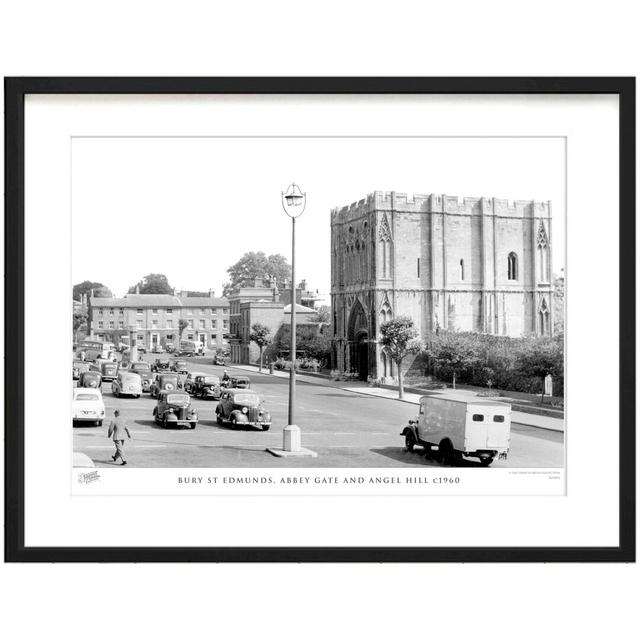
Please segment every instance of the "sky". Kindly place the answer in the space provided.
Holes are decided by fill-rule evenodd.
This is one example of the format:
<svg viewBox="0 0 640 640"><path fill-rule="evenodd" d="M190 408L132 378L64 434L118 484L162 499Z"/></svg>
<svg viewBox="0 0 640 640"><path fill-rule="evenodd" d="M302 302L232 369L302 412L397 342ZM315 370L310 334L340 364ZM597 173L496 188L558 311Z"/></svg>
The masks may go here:
<svg viewBox="0 0 640 640"><path fill-rule="evenodd" d="M219 296L228 277L226 270L248 251L282 254L291 261L291 222L281 207L281 194L293 180L307 193L307 208L296 224L296 268L298 281L305 279L310 288L326 295L330 290L330 210L359 200L376 190L416 194L438 193L453 196L552 201L553 219L552 233L553 269L557 274L565 263L565 151L563 138L443 138L233 137L163 138L90 137L72 139L72 271L74 284L85 280L100 281L119 296L148 273L163 273L177 290L214 291Z"/></svg>

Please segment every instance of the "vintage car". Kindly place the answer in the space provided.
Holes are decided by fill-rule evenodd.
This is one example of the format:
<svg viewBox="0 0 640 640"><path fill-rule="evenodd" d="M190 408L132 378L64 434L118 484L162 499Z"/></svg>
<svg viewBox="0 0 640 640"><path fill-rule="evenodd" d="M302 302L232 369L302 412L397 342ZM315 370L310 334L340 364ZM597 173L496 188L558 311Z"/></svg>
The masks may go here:
<svg viewBox="0 0 640 640"><path fill-rule="evenodd" d="M171 366L171 370L178 373L188 374L187 363L185 360L178 359L174 360Z"/></svg>
<svg viewBox="0 0 640 640"><path fill-rule="evenodd" d="M139 398L142 393L142 382L139 374L127 371L125 372L119 372L116 378L112 383L112 392L117 397L124 395L134 396L134 397Z"/></svg>
<svg viewBox="0 0 640 640"><path fill-rule="evenodd" d="M176 347L175 346L171 344L167 344L165 348L166 353L173 353L176 351Z"/></svg>
<svg viewBox="0 0 640 640"><path fill-rule="evenodd" d="M216 408L216 420L218 424L230 423L232 428L240 426L251 426L260 427L265 431L269 429L271 425L271 415L264 409L257 392L249 390L232 389L223 391L219 402Z"/></svg>
<svg viewBox="0 0 640 640"><path fill-rule="evenodd" d="M250 389L250 381L249 377L245 376L232 376L229 381L227 385L229 389L237 388L238 389Z"/></svg>
<svg viewBox="0 0 640 640"><path fill-rule="evenodd" d="M130 363L128 368L129 372L138 374L141 379L142 388L143 392L149 392L151 384L152 378L152 373L151 366L148 362L142 361Z"/></svg>
<svg viewBox="0 0 640 640"><path fill-rule="evenodd" d="M151 352L155 354L159 354L164 353L164 350L162 346L160 345L156 345L152 348Z"/></svg>
<svg viewBox="0 0 640 640"><path fill-rule="evenodd" d="M117 376L118 368L118 364L115 362L98 360L91 365L91 370L96 371L100 373L103 381L112 381Z"/></svg>
<svg viewBox="0 0 640 640"><path fill-rule="evenodd" d="M74 360L72 367L72 374L73 380L78 380L81 373L90 370L90 363L80 360Z"/></svg>
<svg viewBox="0 0 640 640"><path fill-rule="evenodd" d="M96 426L101 426L105 415L105 407L100 389L79 387L73 389L72 408L72 422L91 422Z"/></svg>
<svg viewBox="0 0 640 640"><path fill-rule="evenodd" d="M157 397L161 391L171 391L183 388L178 375L171 373L161 373L156 375L151 384L150 391L151 396L155 398Z"/></svg>
<svg viewBox="0 0 640 640"><path fill-rule="evenodd" d="M184 380L183 385L184 390L188 393L193 393L193 389L195 385L195 381L197 376L203 376L207 374L203 372L189 372Z"/></svg>
<svg viewBox="0 0 640 640"><path fill-rule="evenodd" d="M209 398L217 400L221 397L222 390L219 377L215 375L202 374L195 377L195 381L191 389L192 395L201 397L203 399L207 399Z"/></svg>
<svg viewBox="0 0 640 640"><path fill-rule="evenodd" d="M77 387L82 388L101 388L102 382L102 378L100 373L96 371L91 370L89 371L85 371L80 374Z"/></svg>
<svg viewBox="0 0 640 640"><path fill-rule="evenodd" d="M170 363L169 359L157 358L151 366L151 371L155 372L166 371L170 370Z"/></svg>
<svg viewBox="0 0 640 640"><path fill-rule="evenodd" d="M153 411L153 416L156 423L161 424L166 428L170 426L195 428L198 421L197 411L191 405L191 397L183 391L160 391L158 397L157 404Z"/></svg>
<svg viewBox="0 0 640 640"><path fill-rule="evenodd" d="M215 365L220 366L224 366L225 364L225 358L221 355L216 355L213 359L212 364Z"/></svg>

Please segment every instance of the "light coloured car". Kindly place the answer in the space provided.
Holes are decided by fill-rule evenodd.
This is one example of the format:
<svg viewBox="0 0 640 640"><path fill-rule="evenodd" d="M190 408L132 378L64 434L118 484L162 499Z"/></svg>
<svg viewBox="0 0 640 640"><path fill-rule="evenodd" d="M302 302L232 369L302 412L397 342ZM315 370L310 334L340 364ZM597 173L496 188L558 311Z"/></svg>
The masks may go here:
<svg viewBox="0 0 640 640"><path fill-rule="evenodd" d="M90 422L97 426L101 426L105 415L105 407L101 391L95 388L84 388L81 387L73 389L72 409L72 418L73 422Z"/></svg>
<svg viewBox="0 0 640 640"><path fill-rule="evenodd" d="M142 393L142 385L141 376L136 373L126 372L119 372L116 378L112 383L112 392L117 397L125 395L132 396L138 398Z"/></svg>

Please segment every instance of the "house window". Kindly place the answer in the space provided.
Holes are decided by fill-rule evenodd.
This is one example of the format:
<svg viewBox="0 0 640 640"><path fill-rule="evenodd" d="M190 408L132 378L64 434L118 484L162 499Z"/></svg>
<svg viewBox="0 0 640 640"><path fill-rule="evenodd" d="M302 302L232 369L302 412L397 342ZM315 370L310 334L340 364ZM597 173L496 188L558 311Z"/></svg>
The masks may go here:
<svg viewBox="0 0 640 640"><path fill-rule="evenodd" d="M173 341L174 337L174 335L172 334L167 334L166 336L166 340L169 341Z"/></svg>
<svg viewBox="0 0 640 640"><path fill-rule="evenodd" d="M188 320L188 325L187 323L188 328L193 329L193 320Z"/></svg>
<svg viewBox="0 0 640 640"><path fill-rule="evenodd" d="M110 329L114 329L115 327L115 323L112 321L109 322L109 327Z"/></svg>
<svg viewBox="0 0 640 640"><path fill-rule="evenodd" d="M166 327L169 328L173 328L173 324L172 320L167 320L166 323Z"/></svg>
<svg viewBox="0 0 640 640"><path fill-rule="evenodd" d="M190 333L186 335L188 340L193 340L194 338L194 334Z"/></svg>
<svg viewBox="0 0 640 640"><path fill-rule="evenodd" d="M203 308L201 308L200 311L201 314L205 314L207 313L207 309Z"/></svg>
<svg viewBox="0 0 640 640"><path fill-rule="evenodd" d="M142 328L143 326L143 321L141 320L137 320L137 326L138 328Z"/></svg>
<svg viewBox="0 0 640 640"><path fill-rule="evenodd" d="M462 258L459 263L459 276L461 281L464 281L465 277L464 266L464 261Z"/></svg>
<svg viewBox="0 0 640 640"><path fill-rule="evenodd" d="M217 311L217 309L213 308L210 309L211 314L216 315Z"/></svg>
<svg viewBox="0 0 640 640"><path fill-rule="evenodd" d="M141 315L143 314L143 310L142 308L138 308L136 311L137 315Z"/></svg>
<svg viewBox="0 0 640 640"><path fill-rule="evenodd" d="M187 314L189 315L193 315L193 311L190 307L188 310L187 308Z"/></svg>
<svg viewBox="0 0 640 640"><path fill-rule="evenodd" d="M98 328L102 328L101 329L103 328L103 323L104 322L100 321L98 323Z"/></svg>
<svg viewBox="0 0 640 640"><path fill-rule="evenodd" d="M124 329L124 323L123 321L119 321L118 326L119 329Z"/></svg>
<svg viewBox="0 0 640 640"><path fill-rule="evenodd" d="M112 316L114 315L114 309L112 308L110 309L109 310L109 315Z"/></svg>
<svg viewBox="0 0 640 640"><path fill-rule="evenodd" d="M200 319L200 327L201 329L205 329L206 327L206 322L203 318L201 321Z"/></svg>
<svg viewBox="0 0 640 640"><path fill-rule="evenodd" d="M227 319L223 319L223 327L225 330L228 329L228 321Z"/></svg>
<svg viewBox="0 0 640 640"><path fill-rule="evenodd" d="M508 256L508 280L518 280L518 263L517 256L514 252L510 252Z"/></svg>
<svg viewBox="0 0 640 640"><path fill-rule="evenodd" d="M98 314L100 316L104 315L103 314L103 310L101 309L99 309Z"/></svg>
<svg viewBox="0 0 640 640"><path fill-rule="evenodd" d="M158 313L158 309L156 308L157 309L152 309L152 313L153 315L157 315Z"/></svg>
<svg viewBox="0 0 640 640"><path fill-rule="evenodd" d="M153 319L152 322L152 328L157 329L158 327L158 321L155 319Z"/></svg>
<svg viewBox="0 0 640 640"><path fill-rule="evenodd" d="M212 319L211 322L211 328L214 329L216 328L216 319Z"/></svg>
<svg viewBox="0 0 640 640"><path fill-rule="evenodd" d="M167 308L166 310L166 314L168 315L172 315L173 311L173 309L171 308Z"/></svg>
<svg viewBox="0 0 640 640"><path fill-rule="evenodd" d="M121 308L119 310L119 315L123 315L124 314L124 310L125 309Z"/></svg>

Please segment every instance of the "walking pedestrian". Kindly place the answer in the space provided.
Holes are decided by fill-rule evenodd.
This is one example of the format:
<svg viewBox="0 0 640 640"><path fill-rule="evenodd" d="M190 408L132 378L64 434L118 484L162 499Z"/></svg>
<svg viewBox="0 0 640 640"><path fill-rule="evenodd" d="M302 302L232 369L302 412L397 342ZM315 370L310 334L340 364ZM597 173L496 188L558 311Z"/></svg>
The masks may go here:
<svg viewBox="0 0 640 640"><path fill-rule="evenodd" d="M117 408L114 412L114 419L110 422L108 432L108 437L113 439L116 451L112 458L114 462L119 458L122 460L121 465L126 465L127 463L123 455L124 440L125 433L129 440L131 437L126 421L120 417L120 412Z"/></svg>

